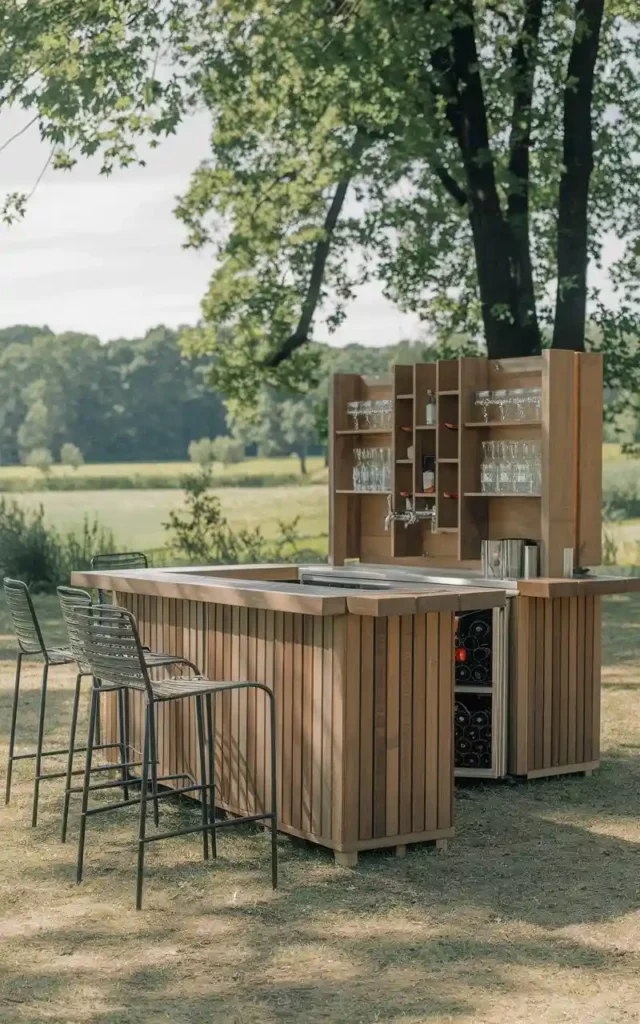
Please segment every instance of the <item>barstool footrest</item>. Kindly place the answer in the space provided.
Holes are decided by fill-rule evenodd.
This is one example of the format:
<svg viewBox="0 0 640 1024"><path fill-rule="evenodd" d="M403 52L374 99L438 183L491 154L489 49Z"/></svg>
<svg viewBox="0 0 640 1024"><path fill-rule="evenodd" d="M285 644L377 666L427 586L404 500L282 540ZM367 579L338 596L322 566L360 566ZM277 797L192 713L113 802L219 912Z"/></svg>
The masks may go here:
<svg viewBox="0 0 640 1024"><path fill-rule="evenodd" d="M146 798L148 802L165 799L174 796L196 791L202 791L203 786L199 784L174 790L167 789L160 793L152 794L148 794ZM93 808L89 808L85 812L87 816L133 805L139 805L141 802L141 796L114 804L111 804ZM135 779L133 780L128 780L127 784L140 783L142 779ZM123 784L123 780L119 780L112 785L122 788Z"/></svg>
<svg viewBox="0 0 640 1024"><path fill-rule="evenodd" d="M67 756L69 752L68 748L50 751L41 751L41 758L53 756ZM28 759L35 759L38 753L34 752L32 753L14 754L9 757L8 761L14 761ZM103 750L119 748L120 744L116 743L95 745L92 750ZM81 747L74 747L74 753L86 753L86 746Z"/></svg>
<svg viewBox="0 0 640 1024"><path fill-rule="evenodd" d="M237 818L217 820L206 825L195 826L185 829L145 836L140 842L148 842L208 831L214 831L220 828L266 820L274 820L276 816L270 812L269 813L245 816Z"/></svg>

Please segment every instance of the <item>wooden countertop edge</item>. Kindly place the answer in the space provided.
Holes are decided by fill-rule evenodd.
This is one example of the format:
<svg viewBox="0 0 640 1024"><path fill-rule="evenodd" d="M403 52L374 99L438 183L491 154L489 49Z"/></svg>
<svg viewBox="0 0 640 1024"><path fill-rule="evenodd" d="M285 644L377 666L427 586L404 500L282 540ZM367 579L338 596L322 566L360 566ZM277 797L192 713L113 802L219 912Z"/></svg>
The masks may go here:
<svg viewBox="0 0 640 1024"><path fill-rule="evenodd" d="M640 578L619 577L615 578L571 579L567 578L547 579L543 578L518 581L518 593L523 597L542 598L593 596L620 593L640 592Z"/></svg>
<svg viewBox="0 0 640 1024"><path fill-rule="evenodd" d="M299 575L299 566L289 563L274 563L272 564L246 564L234 566L217 565L198 567L184 566L163 568L161 572L177 574L188 574L198 577L225 578L268 581L297 582Z"/></svg>

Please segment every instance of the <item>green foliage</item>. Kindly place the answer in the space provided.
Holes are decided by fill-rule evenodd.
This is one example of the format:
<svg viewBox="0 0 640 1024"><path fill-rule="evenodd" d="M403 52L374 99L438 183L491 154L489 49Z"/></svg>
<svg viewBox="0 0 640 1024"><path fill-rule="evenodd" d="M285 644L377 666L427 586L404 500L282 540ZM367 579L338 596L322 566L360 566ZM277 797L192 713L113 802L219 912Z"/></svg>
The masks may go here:
<svg viewBox="0 0 640 1024"><path fill-rule="evenodd" d="M211 466L216 460L214 448L214 442L212 439L203 437L190 443L188 449L189 460L203 468Z"/></svg>
<svg viewBox="0 0 640 1024"><path fill-rule="evenodd" d="M115 550L115 541L110 531L103 530L96 520L90 522L85 516L82 532L78 535L72 533L62 534L46 525L42 506L29 514L16 502L0 498L0 571L4 574L23 580L35 589L53 591L57 585L68 584L71 570L89 569L91 558L96 554Z"/></svg>
<svg viewBox="0 0 640 1024"><path fill-rule="evenodd" d="M24 458L24 464L38 469L45 475L49 473L54 460L52 454L49 449L42 447L35 448L26 454Z"/></svg>
<svg viewBox="0 0 640 1024"><path fill-rule="evenodd" d="M61 464L75 470L84 464L84 457L80 448L71 442L65 442L62 446L60 452L60 460Z"/></svg>
<svg viewBox="0 0 640 1024"><path fill-rule="evenodd" d="M267 457L294 454L298 456L302 473L306 475L306 458L311 447L318 444L316 402L313 394L304 397L284 395L265 388L260 394L257 403L249 408L237 401L228 403L227 422L234 436L241 439L243 444L256 444L259 454Z"/></svg>
<svg viewBox="0 0 640 1024"><path fill-rule="evenodd" d="M267 540L263 535L260 527L234 532L222 513L219 499L210 493L212 481L210 470L204 468L198 473L184 478L185 507L181 512L170 511L168 523L163 524L171 536L172 547L183 553L189 561L195 564L226 564L281 561L294 561L305 553L300 550L297 529L299 517L289 522L279 522L279 536L274 540Z"/></svg>
<svg viewBox="0 0 640 1024"><path fill-rule="evenodd" d="M640 518L640 462L634 459L627 459L623 461L610 464L605 463L603 475L603 512L605 519L610 521Z"/></svg>

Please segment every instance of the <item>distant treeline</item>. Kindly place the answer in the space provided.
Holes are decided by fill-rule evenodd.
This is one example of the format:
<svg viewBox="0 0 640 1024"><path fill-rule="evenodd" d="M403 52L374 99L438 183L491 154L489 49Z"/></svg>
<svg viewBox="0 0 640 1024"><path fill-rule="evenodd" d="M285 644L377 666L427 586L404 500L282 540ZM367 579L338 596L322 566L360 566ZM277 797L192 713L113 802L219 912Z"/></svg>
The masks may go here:
<svg viewBox="0 0 640 1024"><path fill-rule="evenodd" d="M35 449L48 449L57 461L62 444L76 444L88 463L185 460L190 441L203 437L215 437L228 432L223 396L213 393L207 385L208 365L203 361L187 361L182 357L178 344L179 332L160 326L149 331L143 338L118 339L104 343L94 336L70 332L55 335L48 327L18 326L0 329L0 464L18 464ZM355 344L341 349L322 346L324 367L319 388L305 400L320 410L317 442L322 443L322 407L326 402L328 375L332 370L373 374L386 372L393 363L435 359L437 350L424 344L404 342L394 346L377 349ZM319 450L313 442L309 450Z"/></svg>

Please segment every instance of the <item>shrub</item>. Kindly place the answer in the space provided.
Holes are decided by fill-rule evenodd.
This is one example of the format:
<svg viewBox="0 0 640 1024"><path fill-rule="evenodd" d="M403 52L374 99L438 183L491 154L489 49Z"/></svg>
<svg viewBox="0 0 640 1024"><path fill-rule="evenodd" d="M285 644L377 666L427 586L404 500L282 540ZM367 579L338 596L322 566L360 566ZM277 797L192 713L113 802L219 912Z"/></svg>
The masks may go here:
<svg viewBox="0 0 640 1024"><path fill-rule="evenodd" d="M60 463L76 471L84 462L84 458L82 452L78 446L70 442L67 442L61 446L60 455Z"/></svg>
<svg viewBox="0 0 640 1024"><path fill-rule="evenodd" d="M214 453L215 461L221 463L225 469L229 465L240 463L245 459L245 446L243 441L231 437L219 436L212 443L212 449Z"/></svg>
<svg viewBox="0 0 640 1024"><path fill-rule="evenodd" d="M190 562L204 564L228 564L248 562L293 561L305 554L299 547L300 538L297 532L299 517L289 522L279 522L279 536L273 542L264 537L260 527L250 530L244 529L234 532L222 513L219 499L210 492L212 478L210 470L203 470L200 474L187 476L182 483L186 492L184 510L180 512L170 511L169 521L163 524L172 537L173 547L184 554Z"/></svg>
<svg viewBox="0 0 640 1024"><path fill-rule="evenodd" d="M74 569L84 569L89 567L91 559L95 554L116 550L116 545L112 533L103 529L96 520L90 521L85 517L80 535L72 533L61 534L46 525L42 506L30 513L16 502L1 498L0 503L0 570L2 574L21 579L37 590L53 591L56 586L68 583L70 572Z"/></svg>
<svg viewBox="0 0 640 1024"><path fill-rule="evenodd" d="M24 462L25 465L39 469L44 475L48 474L53 463L53 457L48 448L40 447L32 450L25 455Z"/></svg>
<svg viewBox="0 0 640 1024"><path fill-rule="evenodd" d="M211 466L217 459L214 448L215 442L209 438L204 437L200 439L191 441L188 447L188 454L190 461L203 468Z"/></svg>

